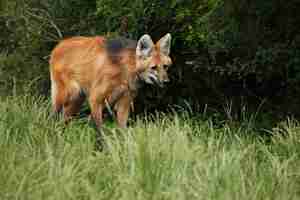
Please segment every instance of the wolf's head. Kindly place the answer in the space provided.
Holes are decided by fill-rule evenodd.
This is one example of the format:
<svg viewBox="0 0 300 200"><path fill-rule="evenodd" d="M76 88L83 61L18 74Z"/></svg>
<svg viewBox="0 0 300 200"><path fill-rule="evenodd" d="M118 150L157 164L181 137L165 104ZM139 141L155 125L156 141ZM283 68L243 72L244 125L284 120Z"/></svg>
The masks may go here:
<svg viewBox="0 0 300 200"><path fill-rule="evenodd" d="M141 37L138 41L136 49L136 60L137 68L141 70L140 77L141 79L150 84L154 84L158 85L162 87L165 83L169 82L169 80L167 72L168 68L172 63L172 61L169 55L170 54L171 38L171 34L169 33L162 37L155 45L150 36L146 34Z"/></svg>

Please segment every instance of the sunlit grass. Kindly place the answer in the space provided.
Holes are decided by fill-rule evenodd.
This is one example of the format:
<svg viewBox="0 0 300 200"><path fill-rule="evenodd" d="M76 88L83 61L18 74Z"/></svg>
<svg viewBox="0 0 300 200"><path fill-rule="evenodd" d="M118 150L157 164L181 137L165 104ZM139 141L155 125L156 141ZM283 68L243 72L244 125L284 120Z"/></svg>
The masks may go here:
<svg viewBox="0 0 300 200"><path fill-rule="evenodd" d="M300 126L296 121L290 120L283 122L269 131L270 138L267 142L253 129L248 126L242 127L232 126L226 123L216 125L209 119L196 118L189 114L158 115L154 117L141 117L136 120L125 130L119 130L111 124L106 124L103 132L104 138L104 147L102 151L97 150L97 133L88 121L84 118L74 120L66 127L61 120L54 120L51 116L49 102L45 99L33 97L11 97L1 100L0 108L0 199L59 199L122 199L126 200L141 199L238 199L300 199Z"/></svg>

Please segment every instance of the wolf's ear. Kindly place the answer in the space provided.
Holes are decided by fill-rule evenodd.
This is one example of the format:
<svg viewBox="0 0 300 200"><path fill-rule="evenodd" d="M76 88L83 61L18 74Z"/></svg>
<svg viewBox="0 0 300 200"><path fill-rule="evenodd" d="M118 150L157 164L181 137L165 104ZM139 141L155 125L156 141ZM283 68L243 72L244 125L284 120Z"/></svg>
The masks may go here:
<svg viewBox="0 0 300 200"><path fill-rule="evenodd" d="M165 36L160 39L157 43L159 47L161 53L168 56L170 54L171 42L171 34L169 33L168 32Z"/></svg>
<svg viewBox="0 0 300 200"><path fill-rule="evenodd" d="M145 57L143 58L150 56L151 53L153 49L154 45L154 44L151 38L148 34L146 34L142 36L139 40L137 44L136 53L136 55L140 57Z"/></svg>

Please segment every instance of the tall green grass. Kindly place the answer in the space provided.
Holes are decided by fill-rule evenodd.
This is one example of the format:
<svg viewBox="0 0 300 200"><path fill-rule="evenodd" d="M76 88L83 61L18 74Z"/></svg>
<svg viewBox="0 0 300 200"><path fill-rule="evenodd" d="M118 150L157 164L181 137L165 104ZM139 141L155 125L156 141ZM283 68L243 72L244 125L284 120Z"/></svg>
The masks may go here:
<svg viewBox="0 0 300 200"><path fill-rule="evenodd" d="M207 119L195 118L190 114L159 115L155 117L138 118L127 130L120 130L109 125L103 131L105 145L102 151L97 151L97 134L87 120L83 119L73 120L67 127L59 120L52 119L49 102L41 98L21 96L2 99L0 103L0 199L28 199L32 200L51 199L63 200L72 199L120 199L124 200L145 199L166 199L175 200L188 199L223 200L242 199L283 200L300 198L300 125L291 119L268 131L270 136L268 141L259 136L255 129L243 128L225 123L215 126L212 120Z"/></svg>

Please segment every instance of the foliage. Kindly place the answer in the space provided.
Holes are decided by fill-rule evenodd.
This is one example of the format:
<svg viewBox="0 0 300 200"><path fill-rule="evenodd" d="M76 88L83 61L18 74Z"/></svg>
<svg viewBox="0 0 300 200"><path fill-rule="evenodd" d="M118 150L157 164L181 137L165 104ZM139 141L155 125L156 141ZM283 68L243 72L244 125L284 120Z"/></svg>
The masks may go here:
<svg viewBox="0 0 300 200"><path fill-rule="evenodd" d="M0 18L0 26L2 31L0 34L0 44L2 47L0 57L0 76L2 93L6 92L11 93L13 87L17 88L19 91L23 91L24 86L31 83L33 80L37 80L35 89L39 89L37 93L46 93L49 87L49 79L48 60L50 51L59 40L70 35L87 33L93 29L87 29L90 24L84 21L90 17L89 11L93 8L92 2L82 1L64 1L58 0L54 1L22 0L13 0L11 1L4 1Z"/></svg>
<svg viewBox="0 0 300 200"><path fill-rule="evenodd" d="M232 0L219 4L218 8L211 14L210 21L206 21L207 28L215 31L207 35L208 41L206 45L210 55L211 65L209 68L223 76L235 79L245 80L250 76L255 76L255 81L249 84L254 84L262 82L267 84L271 80L276 80L280 79L276 85L280 85L282 81L286 84L298 77L298 61L300 55L298 51L299 43L298 34L300 18L296 11L299 6L298 1L290 1L284 4L280 1L238 1Z"/></svg>
<svg viewBox="0 0 300 200"><path fill-rule="evenodd" d="M262 99L267 98L271 100L277 99L288 104L298 98L300 77L299 30L300 19L298 14L299 4L297 0L292 0L287 2L266 0L267 1L229 0L203 0L199 1L187 0L169 0L165 1L157 0L148 1L142 0L131 1L111 0L46 0L42 1L34 0L3 0L0 4L1 11L0 16L0 44L2 48L0 52L0 92L7 94L25 92L28 85L38 93L48 95L50 87L49 83L48 60L51 49L63 38L76 35L105 35L113 37L120 35L136 39L145 33L149 33L155 41L167 32L172 33L172 57L175 65L170 68L171 82L166 89L153 89L146 86L142 91L147 91L137 98L137 107L139 111L161 109L188 101L195 107L199 105L211 104L219 106L228 98L245 98L254 99L260 103Z"/></svg>

